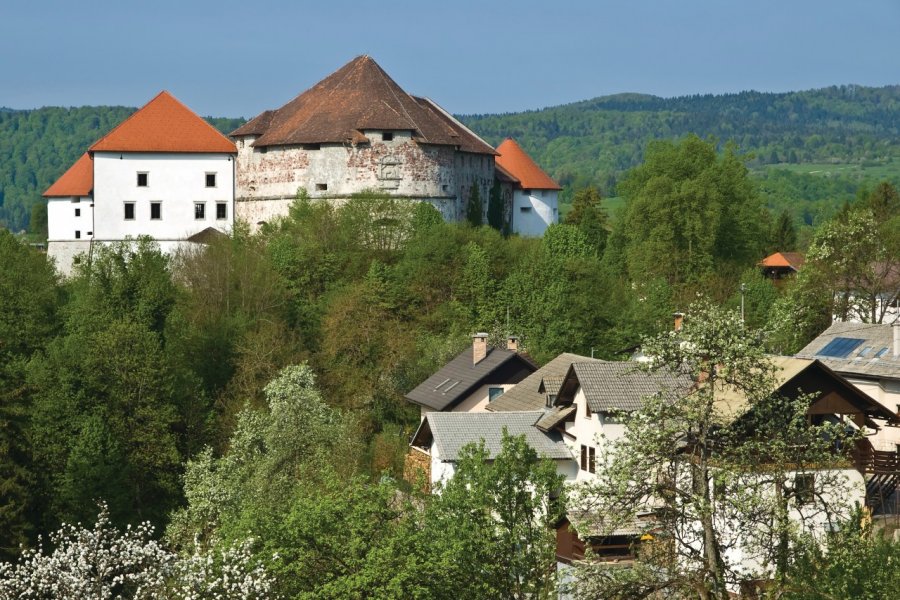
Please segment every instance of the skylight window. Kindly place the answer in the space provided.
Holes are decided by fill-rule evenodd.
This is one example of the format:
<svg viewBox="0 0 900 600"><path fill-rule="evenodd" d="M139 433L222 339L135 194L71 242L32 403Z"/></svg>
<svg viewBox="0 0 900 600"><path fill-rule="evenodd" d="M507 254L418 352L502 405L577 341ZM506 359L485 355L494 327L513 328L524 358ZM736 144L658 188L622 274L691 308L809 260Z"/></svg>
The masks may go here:
<svg viewBox="0 0 900 600"><path fill-rule="evenodd" d="M861 345L866 340L857 338L836 337L817 353L818 356L837 358L847 358L851 352Z"/></svg>
<svg viewBox="0 0 900 600"><path fill-rule="evenodd" d="M873 350L872 346L866 346L858 353L857 357L866 357Z"/></svg>
<svg viewBox="0 0 900 600"><path fill-rule="evenodd" d="M886 354L888 352L889 348L887 347L883 347L875 354L873 358L880 358Z"/></svg>

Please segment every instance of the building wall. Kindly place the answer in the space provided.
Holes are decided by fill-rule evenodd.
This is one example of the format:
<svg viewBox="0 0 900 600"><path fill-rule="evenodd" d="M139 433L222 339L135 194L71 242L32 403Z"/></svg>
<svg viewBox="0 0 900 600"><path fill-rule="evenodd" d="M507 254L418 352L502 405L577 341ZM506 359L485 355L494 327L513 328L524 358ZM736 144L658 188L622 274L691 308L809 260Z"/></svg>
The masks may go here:
<svg viewBox="0 0 900 600"><path fill-rule="evenodd" d="M230 154L119 153L99 152L94 155L94 239L102 241L122 240L127 237L150 236L161 242L183 240L209 227L224 231L231 230L234 218L234 162ZM151 202L161 201L161 219L155 220L150 218ZM205 218L196 220L194 211L196 202L205 202ZM148 187L137 187L137 175L140 171L148 173ZM125 202L134 202L134 220L125 220ZM216 219L216 205L219 201L226 203L226 218ZM216 186L207 188L205 179L206 173L216 173Z"/></svg>
<svg viewBox="0 0 900 600"><path fill-rule="evenodd" d="M393 131L393 140L382 141L382 131L365 131L371 144L319 144L317 150L310 146L288 146L257 149L251 146L258 136L244 136L237 139L238 155L236 193L238 217L253 225L287 214L287 209L301 188L306 190L310 198L331 200L345 198L365 190L381 191L397 197L429 201L439 209L446 220L455 221L464 217L465 200L472 185L479 185L482 200L486 201L493 178L493 156L458 152L453 147L422 144L413 141L410 131Z"/></svg>
<svg viewBox="0 0 900 600"><path fill-rule="evenodd" d="M90 240L93 236L93 200L89 197L67 197L63 198L49 198L47 205L48 231L48 242L86 240ZM76 232L80 233L80 237L76 237Z"/></svg>
<svg viewBox="0 0 900 600"><path fill-rule="evenodd" d="M595 478L596 474L580 468L580 454L582 445L595 448L598 464L601 444L600 436L603 435L608 441L618 439L624 435L624 425L612 422L610 418L602 413L592 413L590 417L586 417L586 399L583 391L579 385L575 396L574 403L577 407L575 418L572 422L565 424L566 433L574 438L566 437L564 438L578 464L578 470L574 481L589 481Z"/></svg>
<svg viewBox="0 0 900 600"><path fill-rule="evenodd" d="M75 264L83 260L87 260L91 249L91 241L85 240L77 241L49 241L47 248L48 257L55 263L57 271L65 277L70 277L74 272Z"/></svg>
<svg viewBox="0 0 900 600"><path fill-rule="evenodd" d="M840 373L844 378L890 411L900 412L900 379L890 379L886 378L876 379L864 379L848 373ZM895 451L900 445L900 427L890 427L884 426L874 435L869 437L874 449L882 451Z"/></svg>
<svg viewBox="0 0 900 600"><path fill-rule="evenodd" d="M512 219L512 231L522 236L535 237L542 236L545 230L552 224L558 223L558 192L554 190L524 190L516 189L513 194Z"/></svg>

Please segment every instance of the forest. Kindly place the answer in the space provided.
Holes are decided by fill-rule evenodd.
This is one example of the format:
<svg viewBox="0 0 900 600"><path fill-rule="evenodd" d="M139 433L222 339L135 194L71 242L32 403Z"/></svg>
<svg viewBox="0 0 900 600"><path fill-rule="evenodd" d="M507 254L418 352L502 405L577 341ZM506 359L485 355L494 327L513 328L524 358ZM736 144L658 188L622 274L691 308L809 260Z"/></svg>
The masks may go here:
<svg viewBox="0 0 900 600"><path fill-rule="evenodd" d="M623 94L514 114L462 115L460 119L495 147L506 137L513 137L564 189L561 195L564 211L579 188L596 187L606 199L621 196L618 185L628 170L642 163L650 140L678 140L689 134L716 140L719 151L732 142L746 155L752 175L759 180L764 200L775 213L787 209L800 229L823 222L864 187L887 181L900 185L900 86L875 87L849 85L786 93L749 92L664 98L635 94ZM100 107L23 109L0 109L0 224L15 232L30 228L40 238L43 212L31 223L31 211L42 204L40 193L67 169L88 146L134 111L133 107ZM225 134L239 126L245 119L206 117Z"/></svg>
<svg viewBox="0 0 900 600"><path fill-rule="evenodd" d="M547 492L560 486L554 474L518 437L505 440L503 454L486 463L483 449L473 447L441 494L428 495L403 480L403 459L419 413L402 396L469 344L472 331L488 331L495 343L514 333L539 365L562 352L625 360L649 337L671 329L671 314L702 297L726 309L740 307L743 283L747 329L759 333L768 352L793 353L828 325L832 314L865 309L867 297L891 288L892 281L850 277L874 263L900 260L900 194L887 182L858 193L803 241L788 212L772 213L740 152L691 135L679 140L648 143L643 162L626 172L616 186L625 203L617 219L608 217L598 188L577 189L567 218L538 239L506 237L490 226L445 222L432 207L371 193L360 194L341 207L310 201L301 190L288 216L254 234L242 226L205 247L173 256L163 255L149 238L99 249L69 280L61 280L46 257L0 229L0 541L2 559L27 558L26 567L0 562L0 593L58 585L59 558L42 556L37 536L53 535L46 552L78 552L90 539L97 561L105 560L127 523L132 563L123 564L117 589L128 597L196 598L171 582L194 581L210 595L240 575L247 587L229 597L350 598L496 598L551 597L554 591L552 522L565 504L540 505L549 494L518 495L525 482ZM800 276L775 284L755 264L772 250L808 250L808 262ZM857 553L833 556L850 564L867 556L888 557L897 547L860 544ZM860 306L835 304L834 281L852 287ZM812 556L790 573L800 581L824 559ZM836 261L834 249L852 248L853 261ZM839 568L829 581L837 588L845 583ZM96 523L93 530L80 530L72 523Z"/></svg>

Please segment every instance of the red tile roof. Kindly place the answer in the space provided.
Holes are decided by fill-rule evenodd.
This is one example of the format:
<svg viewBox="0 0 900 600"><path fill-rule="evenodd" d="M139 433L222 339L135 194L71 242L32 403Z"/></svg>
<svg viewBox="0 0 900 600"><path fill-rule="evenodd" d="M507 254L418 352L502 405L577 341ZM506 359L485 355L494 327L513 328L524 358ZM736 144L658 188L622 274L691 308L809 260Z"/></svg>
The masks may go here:
<svg viewBox="0 0 900 600"><path fill-rule="evenodd" d="M798 271L805 261L803 254L796 252L776 252L759 262L759 266L766 267L775 267L792 268Z"/></svg>
<svg viewBox="0 0 900 600"><path fill-rule="evenodd" d="M233 132L232 137L260 135L253 143L254 147L324 143L356 143L368 141L362 132L366 130L410 130L419 143L455 146L466 152L495 155L494 149L429 99L408 95L370 56L359 56L277 110L264 112Z"/></svg>
<svg viewBox="0 0 900 600"><path fill-rule="evenodd" d="M89 196L93 187L93 162L92 158L88 153L84 153L63 175L44 192L43 197L62 197Z"/></svg>
<svg viewBox="0 0 900 600"><path fill-rule="evenodd" d="M563 189L541 169L513 139L507 138L497 148L498 155L494 161L518 180L523 189L535 189L558 190Z"/></svg>
<svg viewBox="0 0 900 600"><path fill-rule="evenodd" d="M123 152L168 152L191 153L236 153L235 145L208 123L166 91L163 91L88 149L92 152L102 151Z"/></svg>

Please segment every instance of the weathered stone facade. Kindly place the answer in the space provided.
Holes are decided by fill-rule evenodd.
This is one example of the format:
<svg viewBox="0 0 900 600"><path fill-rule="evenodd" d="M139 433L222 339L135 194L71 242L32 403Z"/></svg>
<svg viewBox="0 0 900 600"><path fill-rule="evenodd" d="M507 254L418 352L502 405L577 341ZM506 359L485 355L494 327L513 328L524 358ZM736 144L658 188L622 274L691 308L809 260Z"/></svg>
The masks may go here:
<svg viewBox="0 0 900 600"><path fill-rule="evenodd" d="M422 144L412 139L411 132L390 132L392 139L382 141L383 131L365 131L371 143L343 144L328 143L256 148L252 146L255 136L239 137L237 144L236 217L255 226L285 213L300 189L305 189L311 198L334 200L345 199L364 190L375 190L395 197L431 202L449 222L464 219L466 203L473 185L478 186L481 197L485 203L494 177L494 163L492 155L461 152L450 146Z"/></svg>

